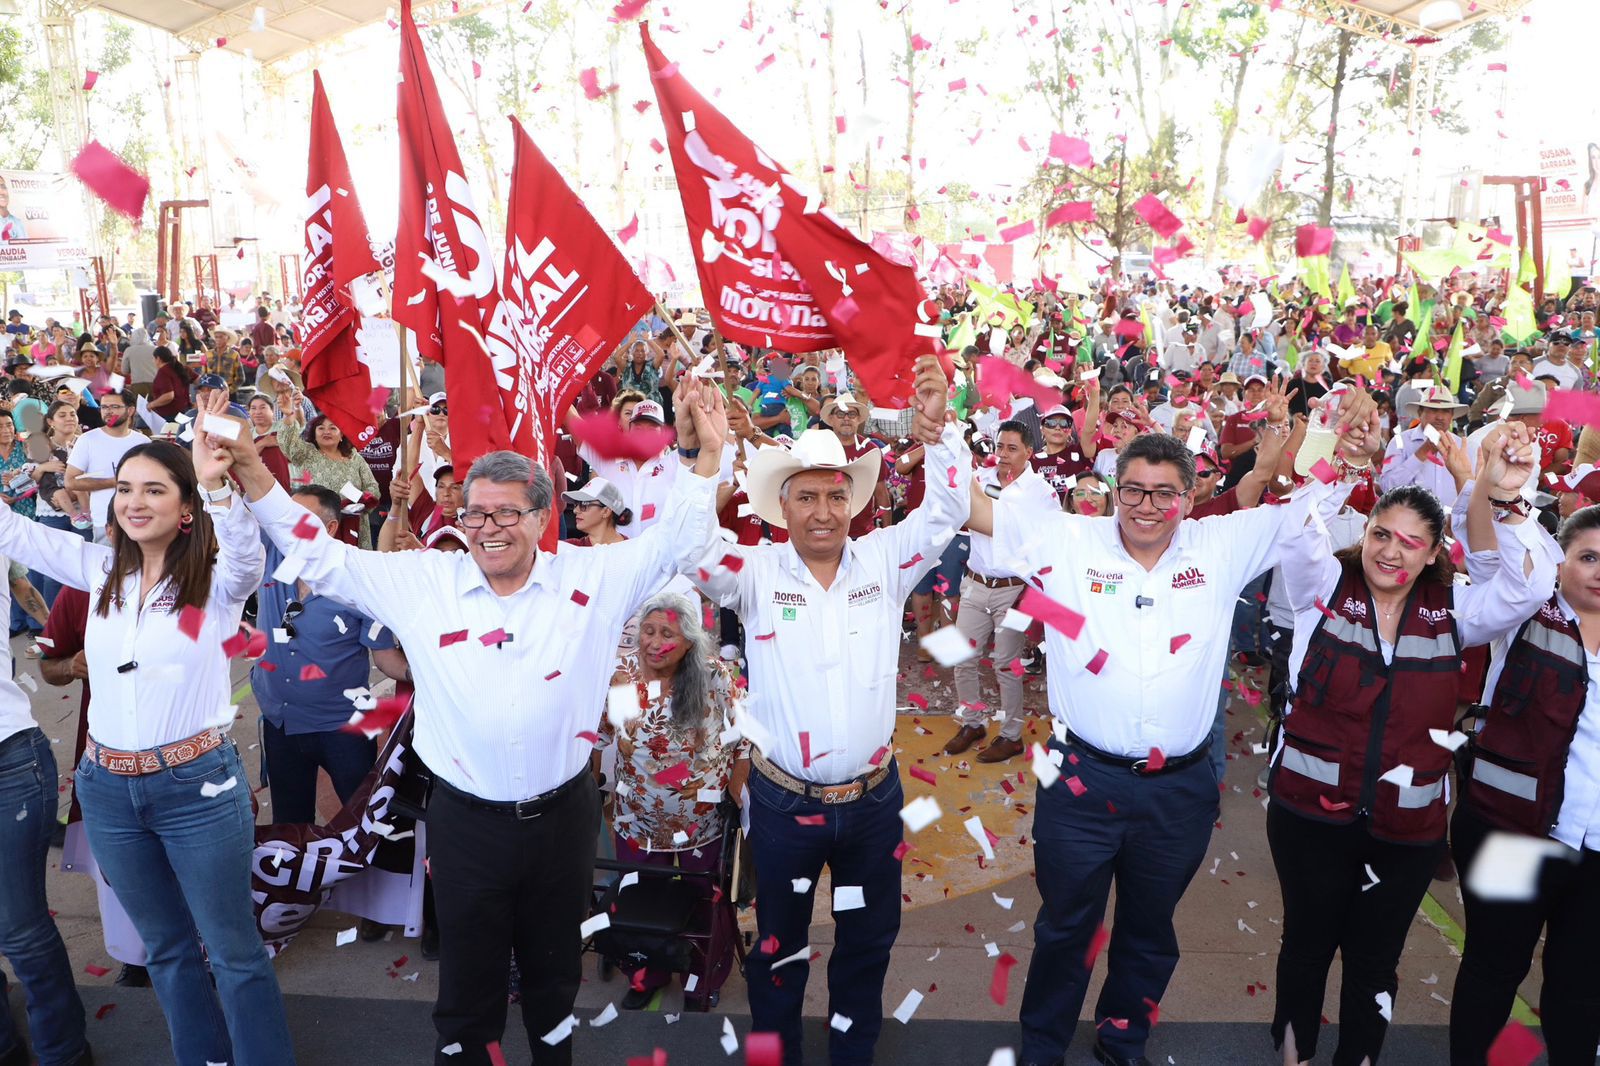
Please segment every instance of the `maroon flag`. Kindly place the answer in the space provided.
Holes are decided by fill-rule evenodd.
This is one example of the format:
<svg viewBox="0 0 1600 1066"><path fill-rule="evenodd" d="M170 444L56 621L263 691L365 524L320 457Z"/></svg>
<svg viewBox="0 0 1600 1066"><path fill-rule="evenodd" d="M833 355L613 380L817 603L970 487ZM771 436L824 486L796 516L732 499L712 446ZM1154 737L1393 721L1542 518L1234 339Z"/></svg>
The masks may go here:
<svg viewBox="0 0 1600 1066"><path fill-rule="evenodd" d="M515 148L500 307L517 357L516 385L507 406L514 441L531 435L534 447L527 453L548 462L562 415L603 362L652 305L652 299L624 257L515 118L511 118Z"/></svg>
<svg viewBox="0 0 1600 1066"><path fill-rule="evenodd" d="M808 189L740 132L684 79L642 27L643 42L681 195L705 303L723 335L733 341L798 353L842 346L875 405L903 407L909 403L915 357L940 352L938 313L910 268L893 263L852 234Z"/></svg>
<svg viewBox="0 0 1600 1066"><path fill-rule="evenodd" d="M418 354L444 365L450 404L450 430L453 464L463 472L484 453L513 447L499 391L511 383L516 356L507 346L497 346L493 356L486 336L499 302L495 264L486 230L478 213L412 14L410 0L402 0L399 102L400 192L393 303L393 317L413 333Z"/></svg>
<svg viewBox="0 0 1600 1066"><path fill-rule="evenodd" d="M382 421L381 404L374 404L370 370L358 357L357 332L360 322L350 290L351 281L382 270L354 189L348 162L318 73L314 73L307 183L307 217L304 230L303 299L305 334L302 344L302 362L306 392L318 409L327 414L358 449L369 441Z"/></svg>

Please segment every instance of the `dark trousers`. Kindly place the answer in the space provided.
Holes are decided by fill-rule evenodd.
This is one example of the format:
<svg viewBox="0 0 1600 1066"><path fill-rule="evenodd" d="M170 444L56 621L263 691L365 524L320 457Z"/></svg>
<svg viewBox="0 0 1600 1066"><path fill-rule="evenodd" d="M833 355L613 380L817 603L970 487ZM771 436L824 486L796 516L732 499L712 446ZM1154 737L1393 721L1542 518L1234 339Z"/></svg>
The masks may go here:
<svg viewBox="0 0 1600 1066"><path fill-rule="evenodd" d="M261 721L266 780L270 788L273 822L287 824L316 824L317 772L319 768L326 771L341 802L347 802L374 766L377 754L377 740L360 734L335 731L287 734L282 727L263 717Z"/></svg>
<svg viewBox="0 0 1600 1066"><path fill-rule="evenodd" d="M1388 1024L1380 1013L1377 995L1387 993L1391 1008L1397 991L1397 965L1413 919L1446 846L1444 841L1423 845L1389 843L1373 838L1364 819L1348 825L1333 825L1302 817L1273 802L1268 809L1267 833L1284 903L1282 942L1276 972L1277 996L1272 1036L1281 1047L1286 1026L1292 1026L1299 1060L1309 1060L1316 1051L1327 976L1336 950L1342 961L1338 1044L1332 1059L1334 1066L1356 1066L1365 1058L1376 1064ZM1378 880L1372 888L1367 873L1368 865Z"/></svg>
<svg viewBox="0 0 1600 1066"><path fill-rule="evenodd" d="M1506 1022L1519 986L1529 969L1542 931L1545 935L1540 1013L1550 1066L1592 1066L1600 1036L1600 917L1600 852L1585 848L1573 863L1551 858L1544 863L1537 896L1528 902L1487 901L1467 889L1467 874L1489 830L1480 819L1458 805L1452 825L1452 838L1466 910L1466 939L1451 1004L1450 1037L1452 1066L1484 1066L1489 1048Z"/></svg>
<svg viewBox="0 0 1600 1066"><path fill-rule="evenodd" d="M865 907L836 912L835 945L828 964L829 1012L852 1019L848 1033L829 1028L830 1060L834 1066L870 1065L882 1024L882 995L891 952L901 921L901 862L893 855L903 838L903 795L897 767L891 767L888 777L856 802L829 806L779 787L755 771L749 776L750 836L757 872L758 945L747 958L746 971L753 1030L780 1034L785 1066L798 1066L802 1061L802 1009L810 965L806 953L791 962L783 961L807 948L817 879L826 864L834 886L860 886ZM793 880L806 877L812 884L805 892L795 892ZM822 825L801 825L796 817L821 816Z"/></svg>
<svg viewBox="0 0 1600 1066"><path fill-rule="evenodd" d="M581 979L581 925L589 913L600 816L598 789L587 770L580 781L531 819L476 807L441 782L434 788L426 814L427 842L439 926L441 958L438 996L433 1014L437 1035L436 1066L483 1066L491 1061L486 1046L502 1039L507 1017L507 976L513 950L521 974L523 1019L536 1066L570 1066L573 1060L571 1037L551 1046L541 1040L570 1014Z"/></svg>
<svg viewBox="0 0 1600 1066"><path fill-rule="evenodd" d="M1179 959L1179 947L1173 923L1174 910L1204 857L1219 808L1217 782L1212 762L1206 758L1169 773L1145 777L1079 753L1076 764L1063 764L1063 780L1037 793L1035 812L1035 865L1042 905L1035 924L1035 945L1021 1007L1022 1061L1054 1062L1063 1056L1074 1032L1090 979L1089 951L1103 920L1113 880L1117 889L1117 904L1109 942L1108 974L1094 1013L1101 1042L1115 1054L1132 1058L1142 1054L1151 1029L1150 1014L1162 997ZM1076 796L1064 779L1076 775L1086 791Z"/></svg>

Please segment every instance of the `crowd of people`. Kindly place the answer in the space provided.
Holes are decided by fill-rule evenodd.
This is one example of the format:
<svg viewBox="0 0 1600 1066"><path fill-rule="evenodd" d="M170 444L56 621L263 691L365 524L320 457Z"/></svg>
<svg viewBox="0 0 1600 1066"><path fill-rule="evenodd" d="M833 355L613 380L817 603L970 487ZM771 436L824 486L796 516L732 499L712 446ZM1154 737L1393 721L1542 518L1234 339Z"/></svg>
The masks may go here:
<svg viewBox="0 0 1600 1066"><path fill-rule="evenodd" d="M1600 918L1600 714L1585 715L1600 654L1600 430L1566 421L1571 393L1593 392L1600 296L1590 286L1539 308L1536 337L1505 338L1498 290L1466 273L1436 285L1367 277L1343 300L1240 278L1212 290L1126 277L1071 296L1049 287L938 291L947 356L918 360L913 397L868 396L844 351L796 355L724 344L695 310L646 318L577 396L550 470L505 451L454 467L444 370L430 363L359 448L303 389L294 308L263 298L248 332L227 330L206 298L146 321L29 325L12 310L0 449L0 554L11 560L10 623L50 683L85 685L83 753L71 781L95 860L144 945L121 979L154 986L180 1064L293 1062L283 1002L251 910L252 788L231 731L228 663L253 631L267 636L250 654L272 822L314 822L319 770L347 802L373 768L377 739L344 728L376 673L415 693L415 747L433 785L426 805L429 893L422 953L439 961L435 1062L489 1063L517 995L536 1063L567 1063L598 852L691 875L720 870L734 833L753 855L757 930L743 970L755 1030L779 1034L785 1064L799 1064L814 894L825 866L835 887L835 941L828 967L831 1062L872 1062L901 911L906 799L893 744L902 661L951 670L947 756L1032 769L1039 915L1021 1010L1020 1063L1061 1063L1087 992L1112 885L1118 889L1092 1051L1102 1064L1140 1064L1180 950L1172 915L1206 853L1227 768L1230 671L1265 674L1267 837L1285 904L1270 1039L1288 1065L1313 1058L1331 959L1343 957L1336 1064L1379 1060L1411 919L1432 879L1462 871L1467 937L1451 1007L1451 1062L1484 1064L1544 934L1543 1032L1554 1066L1592 1062L1600 1033ZM46 1066L91 1062L82 1007L44 889L59 805L55 757L17 683L0 681L0 808L0 914L0 948L26 994L33 1055ZM1481 894L1467 873L1498 833L1540 838L1561 852L1524 900ZM1024 678L1044 675L1051 723L1048 745L1025 741ZM707 1007L734 968L727 936L706 982L685 983L686 1000ZM0 1066L30 1061L0 980ZM647 1007L673 973L640 964L620 1006ZM577 427L604 412L621 432L587 435Z"/></svg>

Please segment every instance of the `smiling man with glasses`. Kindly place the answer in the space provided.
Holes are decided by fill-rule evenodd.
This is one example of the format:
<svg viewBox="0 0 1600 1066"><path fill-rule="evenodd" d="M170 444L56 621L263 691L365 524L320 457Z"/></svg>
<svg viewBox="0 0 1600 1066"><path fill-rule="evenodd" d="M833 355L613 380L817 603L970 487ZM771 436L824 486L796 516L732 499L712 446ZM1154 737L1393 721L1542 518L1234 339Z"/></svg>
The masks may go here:
<svg viewBox="0 0 1600 1066"><path fill-rule="evenodd" d="M513 452L493 452L474 461L466 479L461 520L469 552L358 550L327 535L325 523L287 497L244 434L241 440L215 442L234 456L234 470L265 532L285 555L301 564L299 577L311 591L347 605L389 628L405 649L416 688L415 748L436 779L426 813L427 841L440 933L440 979L435 1011L436 1062L483 1061L483 1048L501 1039L506 1021L506 975L513 950L522 975L523 1019L538 1066L563 1066L572 1062L572 1042L559 1031L572 1008L581 978L581 922L587 917L599 823L599 798L589 761L622 627L644 599L689 565L711 534L719 448L699 452L695 478L680 477L657 524L628 543L544 555L537 547L551 516L553 485L545 470Z"/></svg>
<svg viewBox="0 0 1600 1066"><path fill-rule="evenodd" d="M1060 1063L1076 1024L1091 975L1085 962L1115 881L1118 904L1109 947L1110 968L1095 1010L1098 1062L1119 1066L1142 1064L1153 1018L1180 955L1172 914L1203 858L1218 811L1218 777L1210 759L1217 680L1222 676L1235 600L1248 580L1275 563L1281 531L1307 519L1313 491L1282 507L1259 508L1191 523L1196 483L1196 460L1184 442L1162 432L1139 435L1117 456L1116 516L1039 515L973 489L969 529L992 535L996 553L1052 600L1084 618L1074 640L1047 626L1049 704L1057 725L1051 755L1069 780L1038 790L1034 822L1036 876L1043 903L1035 925L1035 947L1021 1009L1023 1063ZM1364 424L1376 406L1365 393L1351 392L1340 406L1344 421ZM1269 436L1287 426L1287 401L1279 390L1266 407Z"/></svg>

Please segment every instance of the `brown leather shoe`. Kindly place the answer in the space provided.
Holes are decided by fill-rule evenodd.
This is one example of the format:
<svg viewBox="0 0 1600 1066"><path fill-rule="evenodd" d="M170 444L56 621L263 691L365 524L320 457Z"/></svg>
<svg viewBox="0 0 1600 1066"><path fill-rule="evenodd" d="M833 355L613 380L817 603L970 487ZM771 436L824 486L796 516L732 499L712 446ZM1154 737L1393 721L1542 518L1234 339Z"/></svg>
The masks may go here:
<svg viewBox="0 0 1600 1066"><path fill-rule="evenodd" d="M1023 752L1024 746L1020 739L1012 739L1001 736L978 754L977 761L983 763L993 763L1006 761Z"/></svg>
<svg viewBox="0 0 1600 1066"><path fill-rule="evenodd" d="M955 755L965 752L974 744L986 736L986 728L981 726L961 726L958 731L943 748L944 754Z"/></svg>

